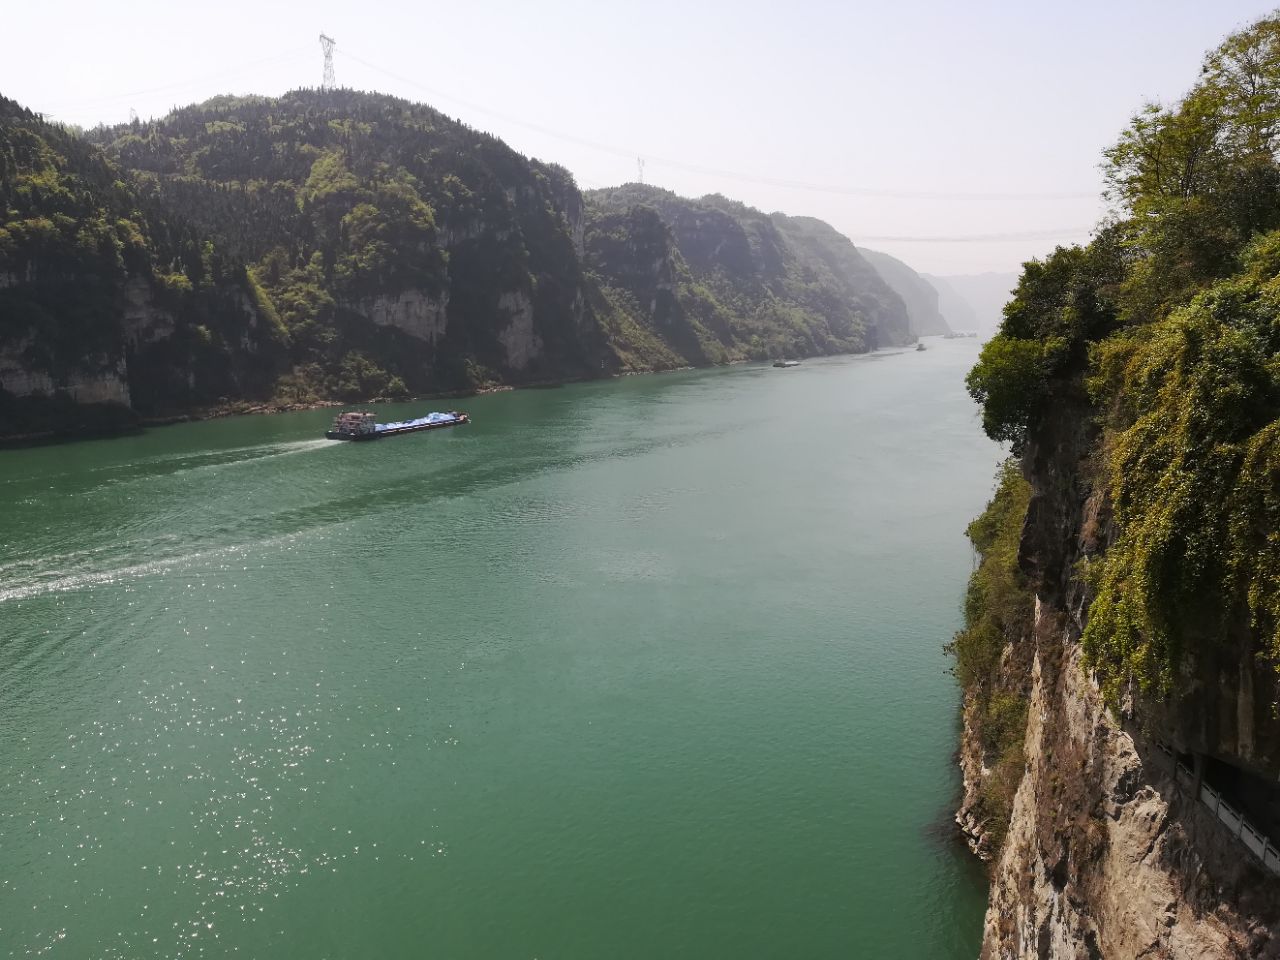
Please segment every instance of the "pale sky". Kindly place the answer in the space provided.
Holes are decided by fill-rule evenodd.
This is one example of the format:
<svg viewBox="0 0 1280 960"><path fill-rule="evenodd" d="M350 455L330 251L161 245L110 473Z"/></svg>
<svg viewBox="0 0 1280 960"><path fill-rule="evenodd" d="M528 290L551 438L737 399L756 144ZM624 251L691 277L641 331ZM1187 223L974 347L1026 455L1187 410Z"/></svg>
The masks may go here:
<svg viewBox="0 0 1280 960"><path fill-rule="evenodd" d="M1145 99L1175 100L1194 82L1202 54L1228 33L1270 11L1269 4L1236 0L1077 0L1071 3L892 0L877 2L650 0L644 3L498 0L438 3L409 0L183 3L178 0L61 0L13 3L2 11L8 38L0 65L0 93L62 121L89 126L126 120L132 107L143 119L221 93L276 94L322 80L321 30L337 39L337 83L423 101L475 127L497 134L522 153L565 165L584 189L636 180L638 156L645 158L645 180L692 197L716 191L761 208L824 218L859 244L887 251L926 273L950 274L1012 269L1059 243L1083 239L1101 214L1099 156Z"/></svg>

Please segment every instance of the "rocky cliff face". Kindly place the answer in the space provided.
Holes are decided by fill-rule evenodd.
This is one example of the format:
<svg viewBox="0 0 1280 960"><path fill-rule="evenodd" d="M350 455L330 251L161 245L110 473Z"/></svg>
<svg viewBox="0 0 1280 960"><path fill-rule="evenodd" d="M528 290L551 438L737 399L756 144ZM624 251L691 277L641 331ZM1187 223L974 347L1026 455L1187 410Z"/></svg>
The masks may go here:
<svg viewBox="0 0 1280 960"><path fill-rule="evenodd" d="M448 297L446 293L437 298L429 296L420 290L409 290L393 295L382 295L370 297L352 304L351 308L377 326L384 327L393 327L421 341L433 343L444 334L447 324Z"/></svg>
<svg viewBox="0 0 1280 960"><path fill-rule="evenodd" d="M131 402L124 355L85 357L76 369L64 373L56 378L50 373L32 368L24 355L27 344L19 342L0 349L0 388L15 398L50 397L61 392L78 404L113 404L128 408Z"/></svg>
<svg viewBox="0 0 1280 960"><path fill-rule="evenodd" d="M1034 646L1025 744L1026 772L1014 798L1011 821L1002 852L995 864L982 953L983 958L1280 958L1280 884L1204 806L1192 800L1190 784L1175 782L1172 763L1136 724L1111 717L1080 661L1079 624L1057 607L1038 604L1033 635L1024 641Z"/></svg>
<svg viewBox="0 0 1280 960"><path fill-rule="evenodd" d="M853 352L912 342L905 305L845 237L820 220L765 213L719 196L690 199L647 185L630 184L587 194L586 265L607 304L602 315L616 339L626 342L624 363L640 368L663 365L671 355L692 363Z"/></svg>
<svg viewBox="0 0 1280 960"><path fill-rule="evenodd" d="M244 399L303 402L394 397L774 357L858 352L912 341L905 305L844 237L820 221L766 214L718 196L690 200L637 184L584 197L566 169L521 156L501 142L421 105L382 95L339 91L295 91L280 97L219 97L151 121L74 134L0 99L0 404L57 396L59 417L77 404L110 403L147 416Z"/></svg>
<svg viewBox="0 0 1280 960"><path fill-rule="evenodd" d="M264 374L273 364L276 330L260 317L260 309L243 286L232 279L200 290L167 288L146 268L113 276L79 277L87 286L85 299L65 293L67 279L50 280L37 257L32 259L20 276L32 278L9 284L0 297L0 406L22 405L21 411L6 420L19 433L38 433L57 426L71 406L120 408L107 419L126 423L136 414L155 415L231 397L251 396L269 380ZM86 314L95 321L91 329L75 329Z"/></svg>
<svg viewBox="0 0 1280 960"><path fill-rule="evenodd" d="M957 819L978 855L992 859L992 885L982 953L983 958L1280 958L1280 879L1198 798L1206 784L1240 807L1265 831L1269 828L1266 783L1275 785L1274 751L1258 749L1274 742L1276 715L1257 706L1258 697L1274 702L1273 669L1263 664L1241 683L1239 666L1216 675L1220 682L1194 694L1198 703L1150 704L1130 698L1119 712L1105 706L1098 686L1083 665L1080 641L1091 597L1077 562L1104 547L1109 536L1107 501L1090 480L1090 453L1096 438L1081 396L1061 396L1023 459L1033 491L1019 549L1021 566L1036 597L1030 627L1007 644L999 663L999 683L1027 697L1026 723L1021 735L1022 767L1002 845L994 850L995 825L981 819L981 796L995 774L976 729L973 696L967 697L961 759L965 795ZM1189 731L1171 718L1209 717ZM1245 766L1265 774L1265 782L1240 774Z"/></svg>
<svg viewBox="0 0 1280 960"><path fill-rule="evenodd" d="M254 396L271 384L282 331L242 264L193 232L178 214L158 208L124 182L123 175L98 148L0 97L0 405L5 433L39 434L67 429L109 429L145 415L216 402L223 397Z"/></svg>

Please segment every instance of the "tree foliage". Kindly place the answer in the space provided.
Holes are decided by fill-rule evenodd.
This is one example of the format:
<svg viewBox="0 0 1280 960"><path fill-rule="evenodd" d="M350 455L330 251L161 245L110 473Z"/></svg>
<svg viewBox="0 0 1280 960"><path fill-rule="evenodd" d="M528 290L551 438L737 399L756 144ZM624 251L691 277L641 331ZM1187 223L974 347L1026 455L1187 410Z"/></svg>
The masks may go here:
<svg viewBox="0 0 1280 960"><path fill-rule="evenodd" d="M647 329L662 348L645 347L644 356L658 356L664 348L697 363L858 352L878 346L900 345L911 341L905 306L847 239L821 221L768 214L717 195L691 200L652 186L632 184L588 193L584 256L588 268L607 289L612 302L630 312L625 321L629 328Z"/></svg>
<svg viewBox="0 0 1280 960"><path fill-rule="evenodd" d="M985 349L969 380L970 390L984 405L984 424L991 436L1020 446L1036 436L1057 383L1083 378L1097 403L1106 485L1114 511L1114 535L1103 554L1088 563L1095 592L1084 637L1085 653L1113 700L1132 684L1153 697L1173 694L1240 628L1252 626L1256 652L1280 663L1280 278L1280 19L1270 17L1231 37L1207 56L1198 83L1174 106L1147 105L1104 157L1113 216L1092 243L1028 264L999 334Z"/></svg>
<svg viewBox="0 0 1280 960"><path fill-rule="evenodd" d="M864 350L909 339L904 308L847 240L822 223L768 215L717 196L692 202L636 185L586 201L565 169L521 156L497 139L417 103L349 90L298 90L279 97L217 97L152 120L72 133L0 100L0 305L4 305L0 349L23 351L17 365L55 376L126 364L135 405L148 412L273 393L283 401L472 389L487 384L596 376L617 371ZM172 334L157 316L174 317Z"/></svg>
<svg viewBox="0 0 1280 960"><path fill-rule="evenodd" d="M1034 598L1018 567L1019 542L1031 492L1014 459L1008 459L997 471L994 493L984 512L970 524L967 534L980 559L969 580L964 603L964 626L946 648L955 660L954 672L965 690L970 725L978 739L992 773L984 778L977 813L984 821L996 849L1008 824L1012 799L1023 770L1022 748L1027 702L1021 690L1003 685L1000 665L1006 646L1022 637L1030 626Z"/></svg>
<svg viewBox="0 0 1280 960"><path fill-rule="evenodd" d="M0 97L0 279L0 348L27 369L49 376L55 384L84 373L117 376L126 355L132 355L128 382L135 408L145 411L215 400L224 393L251 394L268 386L283 345L283 332L267 297L251 283L241 260L199 234L187 220L132 189L124 172L79 136ZM127 326L151 314L163 314L174 329L162 344ZM48 398L51 416L69 408ZM23 404L24 417L33 416L32 403ZM5 408L17 409L8 397Z"/></svg>

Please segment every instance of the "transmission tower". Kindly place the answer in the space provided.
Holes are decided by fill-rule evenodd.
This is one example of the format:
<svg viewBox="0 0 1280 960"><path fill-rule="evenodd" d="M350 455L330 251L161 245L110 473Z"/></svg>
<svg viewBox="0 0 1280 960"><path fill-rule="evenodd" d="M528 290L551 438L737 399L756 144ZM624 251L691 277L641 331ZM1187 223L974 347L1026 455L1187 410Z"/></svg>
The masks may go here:
<svg viewBox="0 0 1280 960"><path fill-rule="evenodd" d="M335 88L336 82L333 61L333 50L336 44L335 40L322 33L319 37L324 56L324 70L321 90L331 90Z"/></svg>
<svg viewBox="0 0 1280 960"><path fill-rule="evenodd" d="M639 177L639 183L643 185L644 183L644 174L645 162L643 158L637 158Z"/></svg>

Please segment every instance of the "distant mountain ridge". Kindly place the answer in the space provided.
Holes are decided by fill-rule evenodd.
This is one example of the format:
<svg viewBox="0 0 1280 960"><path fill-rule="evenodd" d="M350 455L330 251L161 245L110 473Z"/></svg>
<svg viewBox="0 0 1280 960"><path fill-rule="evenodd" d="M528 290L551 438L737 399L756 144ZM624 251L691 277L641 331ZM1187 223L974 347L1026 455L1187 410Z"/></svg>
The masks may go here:
<svg viewBox="0 0 1280 960"><path fill-rule="evenodd" d="M954 327L958 322L947 313L948 308L960 315L973 318L959 329L976 331L983 335L993 334L1000 325L1004 306L1012 297L1012 292L1018 281L1017 273L987 272L981 274L941 276L924 275L939 291L941 308Z"/></svg>
<svg viewBox="0 0 1280 960"><path fill-rule="evenodd" d="M135 122L76 135L0 97L0 415L35 432L73 427L101 415L113 422L241 403L291 404L466 391L490 385L545 382L749 359L854 352L911 342L909 308L845 237L820 220L765 213L719 196L692 200L639 184L583 195L566 169L528 158L424 105L378 94L301 90L278 97L218 97L144 124Z"/></svg>
<svg viewBox="0 0 1280 960"><path fill-rule="evenodd" d="M901 298L906 306L912 332L917 336L943 335L952 331L939 309L939 293L923 277L905 263L887 254L865 248L858 248L860 252L886 282Z"/></svg>
<svg viewBox="0 0 1280 960"><path fill-rule="evenodd" d="M629 184L586 193L585 264L601 284L602 296L617 318L605 322L615 331L614 342L626 340L618 326L649 332L651 343L627 341L626 356L644 364L671 352L699 362L863 351L880 346L902 345L912 340L904 305L846 239L822 221L765 213L715 194L695 200L652 186Z"/></svg>
<svg viewBox="0 0 1280 960"><path fill-rule="evenodd" d="M953 331L960 332L977 331L977 316L971 304L958 293L945 278L924 274L920 275L937 291L939 311Z"/></svg>

